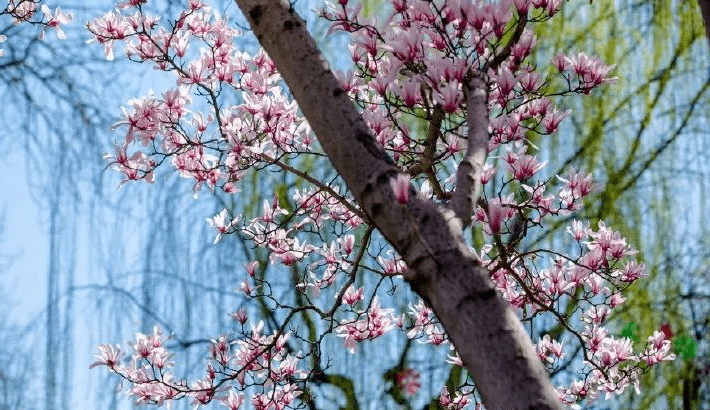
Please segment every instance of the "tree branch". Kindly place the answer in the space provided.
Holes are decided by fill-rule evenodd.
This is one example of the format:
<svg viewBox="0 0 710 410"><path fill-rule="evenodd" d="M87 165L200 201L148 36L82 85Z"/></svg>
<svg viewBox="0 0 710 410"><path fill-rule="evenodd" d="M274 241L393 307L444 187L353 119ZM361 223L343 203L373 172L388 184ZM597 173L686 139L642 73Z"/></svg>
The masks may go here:
<svg viewBox="0 0 710 410"><path fill-rule="evenodd" d="M342 195L336 192L328 185L312 177L306 173L294 168L291 166L277 159L272 158L262 153L259 157L264 161L278 166L284 170L292 173L316 186L320 190L325 192L337 200L350 211L361 219L367 222L367 216L354 206Z"/></svg>
<svg viewBox="0 0 710 410"><path fill-rule="evenodd" d="M469 226L471 219L471 214L480 194L481 188L480 178L487 152L488 130L487 84L479 75L473 75L466 86L468 133L467 139L468 143L466 155L458 167L456 186L452 201L453 209L457 217L461 220L463 227Z"/></svg>
<svg viewBox="0 0 710 410"><path fill-rule="evenodd" d="M431 168L434 162L434 158L436 151L436 145L440 132L440 128L444 118L444 112L440 104L437 104L434 108L429 124L426 140L424 142L424 150L421 159L410 168L408 172L413 178L423 172L428 172Z"/></svg>

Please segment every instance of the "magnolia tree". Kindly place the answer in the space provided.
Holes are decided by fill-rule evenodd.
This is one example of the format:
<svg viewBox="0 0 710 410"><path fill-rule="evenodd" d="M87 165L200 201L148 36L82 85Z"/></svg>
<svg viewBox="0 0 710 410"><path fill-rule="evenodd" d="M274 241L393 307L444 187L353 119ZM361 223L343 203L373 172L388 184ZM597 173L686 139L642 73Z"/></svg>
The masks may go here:
<svg viewBox="0 0 710 410"><path fill-rule="evenodd" d="M228 408L284 409L305 406L310 399L308 383L319 378L319 342L332 333L342 338L343 349L353 352L362 344L393 331L449 351L449 363L464 368L474 380L454 390L443 388L438 401L446 409L555 409L621 393L631 386L639 392L639 375L660 362L673 359L668 338L659 330L637 346L628 338L611 336L604 322L625 300L621 292L644 275L644 266L633 259L635 252L619 233L603 224L572 219L559 249L530 247L526 235L560 218L573 216L596 186L590 174L572 168L553 178L545 177L535 141L555 132L568 113L555 107L561 97L613 85L612 66L584 53L554 56L551 69L537 66L528 58L538 42L533 25L553 17L562 5L561 0L504 0L492 3L466 0L390 0L384 20L361 16L360 7L347 0L326 2L319 16L330 22L331 32L350 32L349 52L354 67L346 73L332 73L302 21L286 0L236 0L264 50L250 56L234 45L241 32L200 0L190 0L178 16L152 16L143 10L144 0L128 0L86 26L109 60L114 58L114 47L122 43L127 58L173 74L175 85L160 94L130 100L118 124L126 134L106 159L130 181L154 182L155 170L162 165L193 181L195 194L202 190L240 196L240 182L248 173L275 170L293 175L308 186L264 202L261 215L249 221L226 209L206 221L217 230L215 241L236 233L269 251L269 263L299 270L300 304L280 297L258 273L259 261L248 263L240 288L247 299L259 292L282 314L279 325L269 329L242 310L233 312L237 331L213 338L203 375L191 380L173 373L173 358L158 327L152 335L137 334L128 361L118 345L101 345L94 366L104 366L125 380L136 403L162 405L186 398L197 407L216 400ZM420 297L401 316L377 299L377 287L356 286L361 275L406 281ZM558 368L565 355L583 352L577 379L555 387L547 375ZM297 313L311 311L323 320L319 334L307 344L293 327ZM520 322L555 322L564 332L532 341ZM18 9L37 10L35 1L10 2L9 11L18 21L29 20ZM396 379L410 393L419 387L418 374L410 369ZM328 158L339 177L310 171L307 165ZM48 25L57 29L68 17L46 10ZM476 245L466 237L482 237Z"/></svg>

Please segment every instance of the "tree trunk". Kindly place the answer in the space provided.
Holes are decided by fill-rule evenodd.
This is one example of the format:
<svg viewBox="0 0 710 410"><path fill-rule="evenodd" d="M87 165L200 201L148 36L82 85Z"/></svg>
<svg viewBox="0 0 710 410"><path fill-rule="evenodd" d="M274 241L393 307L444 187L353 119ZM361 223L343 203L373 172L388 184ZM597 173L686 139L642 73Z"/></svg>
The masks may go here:
<svg viewBox="0 0 710 410"><path fill-rule="evenodd" d="M521 323L464 240L460 204L476 205L476 184L472 184L466 198L458 202L456 212L422 197L410 186L410 201L404 205L397 204L389 182L398 172L397 167L375 139L372 133L335 77L307 31L304 21L296 15L286 0L236 0L262 46L273 60L310 124L324 150L365 213L406 262L409 270L404 276L415 291L432 307L473 378L488 410L504 410L561 409L560 400ZM467 93L470 102L480 98L480 85L473 81ZM466 172L475 181L480 170L473 164L474 173ZM472 118L475 123L487 123L487 118Z"/></svg>
<svg viewBox="0 0 710 410"><path fill-rule="evenodd" d="M701 11L701 15L704 23L706 35L710 46L710 0L698 0Z"/></svg>

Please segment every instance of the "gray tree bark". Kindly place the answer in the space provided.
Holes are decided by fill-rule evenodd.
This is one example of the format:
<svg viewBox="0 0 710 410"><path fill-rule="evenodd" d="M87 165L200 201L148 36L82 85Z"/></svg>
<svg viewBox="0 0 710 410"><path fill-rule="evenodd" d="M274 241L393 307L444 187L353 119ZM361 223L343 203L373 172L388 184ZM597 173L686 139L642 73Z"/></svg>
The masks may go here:
<svg viewBox="0 0 710 410"><path fill-rule="evenodd" d="M469 126L469 149L458 176L461 180L453 199L453 210L424 198L410 185L410 201L404 205L397 204L389 182L398 172L397 167L381 147L330 69L307 30L304 21L296 15L286 0L236 0L262 46L273 60L310 124L325 152L370 220L404 259L409 269L404 277L414 290L432 307L473 378L488 410L526 410L561 409L561 404L548 376L519 320L468 246L463 237L463 229L468 223L480 189L478 182L485 154L487 116L485 83L474 75L467 87Z"/></svg>
<svg viewBox="0 0 710 410"><path fill-rule="evenodd" d="M698 0L699 6L701 10L701 15L704 23L706 35L710 46L710 0Z"/></svg>

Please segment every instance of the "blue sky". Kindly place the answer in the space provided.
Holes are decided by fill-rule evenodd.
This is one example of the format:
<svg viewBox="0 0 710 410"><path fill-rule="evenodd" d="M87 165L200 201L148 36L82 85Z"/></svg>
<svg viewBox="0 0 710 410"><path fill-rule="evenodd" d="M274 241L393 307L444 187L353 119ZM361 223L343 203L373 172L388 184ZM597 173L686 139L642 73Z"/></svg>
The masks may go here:
<svg viewBox="0 0 710 410"><path fill-rule="evenodd" d="M4 157L4 161L0 162L0 180L4 184L0 204L5 211L4 232L2 231L4 254L17 255L7 272L1 273L3 277L10 279L2 282L11 286L3 286L3 291L13 303L13 318L24 319L40 314L44 308L46 293L45 279L47 266L48 250L47 232L40 216L44 214L32 199L26 182L25 167L23 155L17 152L13 152Z"/></svg>

